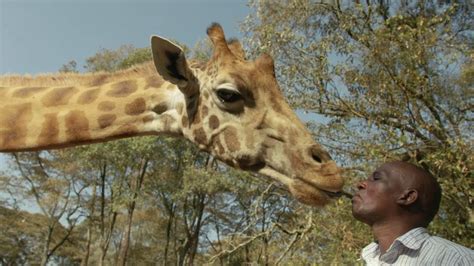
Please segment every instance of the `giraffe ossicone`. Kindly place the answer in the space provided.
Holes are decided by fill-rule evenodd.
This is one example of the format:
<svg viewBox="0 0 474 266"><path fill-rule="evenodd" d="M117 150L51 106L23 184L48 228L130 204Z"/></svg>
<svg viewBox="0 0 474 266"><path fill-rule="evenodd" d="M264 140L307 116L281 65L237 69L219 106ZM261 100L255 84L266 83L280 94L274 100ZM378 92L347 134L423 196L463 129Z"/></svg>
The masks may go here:
<svg viewBox="0 0 474 266"><path fill-rule="evenodd" d="M333 193L342 191L343 181L339 169L326 151L313 140L312 136L285 101L275 77L273 59L268 55L262 55L254 61L245 59L245 54L239 42L235 40L227 42L223 30L219 24L214 23L206 30L215 50L209 62L192 62L187 60L181 48L164 38L153 36L151 40L153 62L115 73L81 74L56 74L33 77L8 75L0 76L0 97L3 102L0 108L0 151L7 152L40 150L100 142L126 137L163 134L186 138L200 148L233 167L265 175L287 186L292 194L301 202L312 205L325 205Z"/></svg>

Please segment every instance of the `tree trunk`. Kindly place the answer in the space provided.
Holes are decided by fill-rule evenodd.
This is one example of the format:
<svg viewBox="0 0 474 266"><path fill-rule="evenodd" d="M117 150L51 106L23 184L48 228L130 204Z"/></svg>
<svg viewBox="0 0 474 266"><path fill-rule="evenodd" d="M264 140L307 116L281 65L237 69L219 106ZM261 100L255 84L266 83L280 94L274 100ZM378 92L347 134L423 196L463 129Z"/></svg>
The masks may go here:
<svg viewBox="0 0 474 266"><path fill-rule="evenodd" d="M120 247L120 251L118 260L117 265L125 266L126 264L130 242L130 238L132 223L134 208L133 206L133 209L129 210L129 214L127 218L127 226L123 235Z"/></svg>
<svg viewBox="0 0 474 266"><path fill-rule="evenodd" d="M83 259L81 263L82 266L87 266L88 264L89 259L90 255L90 248L91 244L93 227L94 225L93 220L95 207L96 191L97 184L94 181L94 184L92 194L92 198L91 203L89 208L90 212L88 224L87 240L86 247L86 251Z"/></svg>
<svg viewBox="0 0 474 266"><path fill-rule="evenodd" d="M90 248L92 235L92 231L91 228L88 228L87 231L87 237L86 250L82 261L81 262L81 266L86 266L88 265L88 261L90 256Z"/></svg>
<svg viewBox="0 0 474 266"><path fill-rule="evenodd" d="M49 247L51 240L53 228L49 226L48 225L48 230L44 245L41 258L41 266L46 266L50 256L49 251Z"/></svg>
<svg viewBox="0 0 474 266"><path fill-rule="evenodd" d="M168 265L167 261L168 259L168 254L170 242L171 234L172 227L174 219L174 207L171 206L169 212L169 216L167 224L166 233L166 243L165 245L163 265Z"/></svg>
<svg viewBox="0 0 474 266"><path fill-rule="evenodd" d="M199 242L199 236L202 225L202 218L204 211L205 205L206 195L197 195L195 199L196 203L192 206L195 211L194 215L193 213L192 224L187 227L188 234L185 241L181 247L179 259L179 265L193 265Z"/></svg>
<svg viewBox="0 0 474 266"><path fill-rule="evenodd" d="M99 265L102 266L104 265L113 231L114 229L117 216L117 212L115 210L109 214L111 218L107 227L105 223L105 207L106 197L105 193L107 164L105 162L101 170L101 184L100 207L100 254ZM112 203L114 198L111 198Z"/></svg>
<svg viewBox="0 0 474 266"><path fill-rule="evenodd" d="M133 190L133 195L128 209L127 226L124 233L122 240L118 261L117 265L125 266L127 261L129 245L130 245L130 238L134 212L136 205L136 201L138 197L139 193L141 189L148 165L148 159L144 159L140 168L140 172L136 179L130 182L133 182L131 187Z"/></svg>

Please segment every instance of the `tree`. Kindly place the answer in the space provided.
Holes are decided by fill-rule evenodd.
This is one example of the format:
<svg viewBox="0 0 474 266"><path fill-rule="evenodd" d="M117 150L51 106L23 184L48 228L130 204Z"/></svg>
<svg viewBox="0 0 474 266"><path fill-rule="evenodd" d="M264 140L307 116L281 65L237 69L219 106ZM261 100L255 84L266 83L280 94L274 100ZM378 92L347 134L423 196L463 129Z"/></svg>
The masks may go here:
<svg viewBox="0 0 474 266"><path fill-rule="evenodd" d="M468 2L461 1L456 4L446 1L403 1L399 3L388 1L323 1L319 2L300 0L290 1L251 1L253 12L244 24L248 45L259 51L269 52L276 58L278 77L285 85L287 95L295 107L311 113L321 123L312 125L316 137L326 145L339 163L346 167L347 173L354 180L365 176L377 165L384 161L398 159L409 160L422 166L437 176L444 190L441 210L430 230L451 240L472 247L473 239L472 203L473 197L471 186L473 154L472 149L472 99L466 95L472 95L472 80L466 73L472 73L473 47L473 13ZM330 217L336 221L333 226L327 226L324 231L339 241L340 228L347 228L346 233L360 226L343 219L350 217L349 210L337 204L326 211L319 213L316 221L321 224ZM344 257L353 259L360 248L370 240L362 235L366 232L359 230L351 236L354 240L350 248L336 252L330 245L326 246L328 261L336 254L342 255L333 262L344 262ZM337 208L339 215L333 215Z"/></svg>
<svg viewBox="0 0 474 266"><path fill-rule="evenodd" d="M34 214L16 209L6 208L2 206L0 209L0 223L2 230L0 233L0 263L3 265L14 265L39 264L41 259L41 246L38 244L43 242L43 233L49 222L49 218L40 214ZM70 265L78 265L77 260L74 256L76 252L70 252L79 239L71 235L68 240L62 245L58 249L49 261L61 261L66 262ZM62 236L68 229L59 225L53 234L52 238L57 240L62 238Z"/></svg>
<svg viewBox="0 0 474 266"><path fill-rule="evenodd" d="M63 251L66 244L72 242L72 236L76 226L82 217L81 212L82 195L87 186L78 178L74 169L74 164L66 164L51 153L46 156L39 153L12 154L17 166L16 174L13 173L5 177L9 191L14 194L15 201L26 203L29 199L34 202L33 206L37 208L40 214L35 215L39 218L34 218L33 227L27 230L37 233L32 244L35 248L28 251L28 256L35 254L41 261L35 262L45 266L50 260L58 258L58 252ZM16 226L24 226L28 225L23 217L23 223L16 224ZM27 212L18 213L27 218ZM75 260L74 256L69 259Z"/></svg>
<svg viewBox="0 0 474 266"><path fill-rule="evenodd" d="M74 60L72 60L67 63L62 65L60 69L59 68L59 72L63 73L67 73L71 72L74 73L78 73L79 71L77 69L77 62Z"/></svg>
<svg viewBox="0 0 474 266"><path fill-rule="evenodd" d="M103 48L93 56L86 59L86 65L83 67L89 72L99 72L97 71L113 72L119 70L122 63L135 49L132 45L121 45L117 50L107 49Z"/></svg>

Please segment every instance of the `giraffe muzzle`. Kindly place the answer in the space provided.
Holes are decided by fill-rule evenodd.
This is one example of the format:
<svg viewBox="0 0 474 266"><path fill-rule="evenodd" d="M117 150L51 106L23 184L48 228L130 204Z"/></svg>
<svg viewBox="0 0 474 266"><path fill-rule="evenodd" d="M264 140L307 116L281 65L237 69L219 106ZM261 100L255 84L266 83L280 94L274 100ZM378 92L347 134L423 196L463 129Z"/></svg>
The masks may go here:
<svg viewBox="0 0 474 266"><path fill-rule="evenodd" d="M341 189L343 184L342 179L338 172L332 173L331 172L330 179L335 180L331 185L323 184L317 184L320 182L315 182L314 177L308 180L302 177L290 177L267 165L257 172L271 178L287 187L292 195L299 201L305 204L313 206L321 206L326 204L333 198L338 198L342 196L351 198L353 196ZM319 176L320 179L325 177Z"/></svg>

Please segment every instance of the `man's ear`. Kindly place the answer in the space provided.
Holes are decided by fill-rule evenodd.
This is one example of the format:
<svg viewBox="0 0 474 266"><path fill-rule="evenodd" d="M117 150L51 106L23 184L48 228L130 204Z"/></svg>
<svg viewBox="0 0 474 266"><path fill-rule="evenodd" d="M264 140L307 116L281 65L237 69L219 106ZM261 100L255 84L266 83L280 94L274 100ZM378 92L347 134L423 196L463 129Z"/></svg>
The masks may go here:
<svg viewBox="0 0 474 266"><path fill-rule="evenodd" d="M407 206L412 204L416 202L418 198L418 191L414 189L408 189L404 191L397 200L397 202L398 204Z"/></svg>
<svg viewBox="0 0 474 266"><path fill-rule="evenodd" d="M166 80L176 85L181 89L186 87L190 81L191 72L192 73L187 64L185 56L182 48L168 40L164 38L157 36L151 36L151 45L154 64L158 73Z"/></svg>

